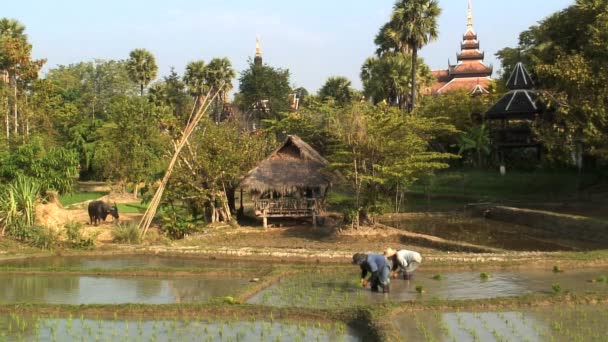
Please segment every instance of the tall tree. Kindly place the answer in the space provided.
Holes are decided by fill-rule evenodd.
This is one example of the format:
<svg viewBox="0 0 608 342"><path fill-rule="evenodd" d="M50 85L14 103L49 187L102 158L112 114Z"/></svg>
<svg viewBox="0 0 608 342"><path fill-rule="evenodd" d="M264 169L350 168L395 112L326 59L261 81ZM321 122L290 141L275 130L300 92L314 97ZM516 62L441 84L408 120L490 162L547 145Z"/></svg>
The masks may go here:
<svg viewBox="0 0 608 342"><path fill-rule="evenodd" d="M412 84L411 72L412 68L411 59L399 52L391 52L383 53L380 57L372 57L367 59L363 65L361 71L361 77L364 87L364 94L376 104L385 100L390 105L405 109L411 101L410 96L410 91ZM430 84L433 78L430 69L420 57L419 60L418 76L420 81L415 86L420 89Z"/></svg>
<svg viewBox="0 0 608 342"><path fill-rule="evenodd" d="M38 77L38 73L45 61L46 60L32 60L31 55L32 46L27 42L27 37L24 33L25 27L16 20L3 18L0 22L0 70L7 72L10 85L12 89L12 103L14 122L14 133L17 134L19 128L18 105L18 91L19 85L25 86Z"/></svg>
<svg viewBox="0 0 608 342"><path fill-rule="evenodd" d="M236 72L232 67L231 61L227 58L213 58L207 66L206 78L209 85L213 92L220 91L219 95L216 99L214 119L216 123L220 121L223 110L224 103L227 102L227 94L232 88L232 79L236 76Z"/></svg>
<svg viewBox="0 0 608 342"><path fill-rule="evenodd" d="M285 69L276 68L263 64L258 65L251 61L248 68L242 72L239 79L239 105L244 112L255 112L262 118L276 118L280 112L288 111L290 107L288 98L291 91L289 70Z"/></svg>
<svg viewBox="0 0 608 342"><path fill-rule="evenodd" d="M202 60L197 60L187 64L184 76L184 81L190 94L195 100L195 109L200 105L200 100L202 95L208 92L210 88L208 84L207 67L206 63Z"/></svg>
<svg viewBox="0 0 608 342"><path fill-rule="evenodd" d="M131 79L140 86L140 94L143 98L144 88L157 77L158 68L153 54L147 50L143 49L136 49L130 52L130 57L127 63L127 66Z"/></svg>
<svg viewBox="0 0 608 342"><path fill-rule="evenodd" d="M376 39L376 43L383 49L391 49L400 51L405 54L411 53L412 66L411 71L411 78L412 82L411 93L410 112L416 107L418 55L417 51L438 37L437 18L441 14L441 10L436 0L397 0L390 21L382 27Z"/></svg>
<svg viewBox="0 0 608 342"><path fill-rule="evenodd" d="M329 77L319 91L319 97L324 100L328 98L333 98L338 104L343 105L349 103L353 98L353 90L351 86L352 82L345 77L337 76L335 77Z"/></svg>

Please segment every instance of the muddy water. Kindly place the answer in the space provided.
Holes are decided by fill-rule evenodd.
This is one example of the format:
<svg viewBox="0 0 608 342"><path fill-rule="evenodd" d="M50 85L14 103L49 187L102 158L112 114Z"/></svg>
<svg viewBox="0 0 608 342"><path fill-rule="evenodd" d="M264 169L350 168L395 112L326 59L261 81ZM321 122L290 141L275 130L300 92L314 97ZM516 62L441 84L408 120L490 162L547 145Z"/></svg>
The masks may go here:
<svg viewBox="0 0 608 342"><path fill-rule="evenodd" d="M252 341L260 340L279 341L299 340L304 341L359 341L363 340L357 332L341 324L329 324L322 322L315 324L297 324L259 321L251 322L235 320L226 322L218 321L146 320L96 320L74 317L59 319L53 319L30 317L12 316L0 316L0 340L30 341L34 340L45 341L76 341L80 340L97 341Z"/></svg>
<svg viewBox="0 0 608 342"><path fill-rule="evenodd" d="M416 272L415 278L410 281L395 279L391 280L391 291L387 294L371 292L369 288L362 289L358 284L358 273L328 274L304 274L285 279L250 298L249 302L277 306L326 307L337 307L378 302L395 301L445 299L449 300L476 299L516 296L537 293L553 293L553 284L558 284L562 291L568 291L574 293L608 293L608 284L588 281L608 274L608 270L594 270L569 271L555 274L551 271L502 271L492 272L487 280L481 279L479 272L451 272L442 274L442 280L433 280L434 273L424 272ZM422 286L423 293L419 294L415 288Z"/></svg>
<svg viewBox="0 0 608 342"><path fill-rule="evenodd" d="M246 279L198 278L181 278L171 279L136 277L123 278L117 277L104 277L65 275L50 276L40 275L0 274L0 303L37 303L60 304L113 304L130 303L153 304L184 303L196 303L205 302L214 297L233 295L241 287L248 283Z"/></svg>
<svg viewBox="0 0 608 342"><path fill-rule="evenodd" d="M607 341L608 327L605 323L608 318L608 309L603 306L560 307L533 310L502 312L430 312L401 314L394 318L394 322L404 340L413 341L470 341L474 340L483 341Z"/></svg>
<svg viewBox="0 0 608 342"><path fill-rule="evenodd" d="M66 268L89 269L110 269L133 268L181 268L214 267L251 268L259 266L260 264L242 259L238 260L219 260L207 258L189 258L165 256L144 256L109 256L87 257L74 256L66 257L55 257L29 258L0 261L0 271L2 267L21 268L26 268L30 267L43 268Z"/></svg>

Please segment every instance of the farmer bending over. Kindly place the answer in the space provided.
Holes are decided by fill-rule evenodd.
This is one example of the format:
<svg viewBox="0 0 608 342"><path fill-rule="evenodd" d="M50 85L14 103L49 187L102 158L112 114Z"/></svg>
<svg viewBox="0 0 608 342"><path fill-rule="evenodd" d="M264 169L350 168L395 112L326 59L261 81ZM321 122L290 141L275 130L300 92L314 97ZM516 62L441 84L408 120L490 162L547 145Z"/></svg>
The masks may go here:
<svg viewBox="0 0 608 342"><path fill-rule="evenodd" d="M390 266L388 261L384 255L378 254L369 254L357 253L353 255L353 264L358 264L361 269L361 283L362 287L366 287L370 283L372 292L378 292L381 285L384 293L388 293L390 290ZM368 273L372 273L369 279L365 279Z"/></svg>
<svg viewBox="0 0 608 342"><path fill-rule="evenodd" d="M399 272L402 272L404 280L409 280L413 278L413 273L418 267L421 263L422 259L421 255L417 252L403 249L398 251L396 251L389 247L384 252L384 254L389 261L392 262L392 274L393 278L397 278Z"/></svg>

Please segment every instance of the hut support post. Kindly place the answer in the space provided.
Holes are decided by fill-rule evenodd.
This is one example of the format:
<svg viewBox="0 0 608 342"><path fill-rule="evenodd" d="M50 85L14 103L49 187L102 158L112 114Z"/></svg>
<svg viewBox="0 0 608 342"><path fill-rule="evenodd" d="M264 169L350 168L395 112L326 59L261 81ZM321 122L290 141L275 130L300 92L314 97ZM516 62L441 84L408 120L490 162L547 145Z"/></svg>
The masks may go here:
<svg viewBox="0 0 608 342"><path fill-rule="evenodd" d="M266 210L263 210L262 214L263 222L263 228L265 228L265 230L268 226L268 220L266 214Z"/></svg>
<svg viewBox="0 0 608 342"><path fill-rule="evenodd" d="M316 211L313 210L312 214L312 218L313 228L317 228L317 216Z"/></svg>

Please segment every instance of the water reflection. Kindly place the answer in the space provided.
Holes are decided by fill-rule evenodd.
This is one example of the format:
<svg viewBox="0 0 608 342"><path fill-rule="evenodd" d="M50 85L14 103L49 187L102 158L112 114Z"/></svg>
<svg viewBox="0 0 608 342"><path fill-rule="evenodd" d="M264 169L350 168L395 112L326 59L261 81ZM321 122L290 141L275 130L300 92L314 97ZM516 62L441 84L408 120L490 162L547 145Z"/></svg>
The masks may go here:
<svg viewBox="0 0 608 342"><path fill-rule="evenodd" d="M243 279L213 279L191 278L164 279L140 277L126 278L83 276L61 275L57 276L37 275L0 274L0 303L38 303L61 304L108 304L131 303L154 304L183 303L198 303L207 301L213 297L232 295L248 282Z"/></svg>

